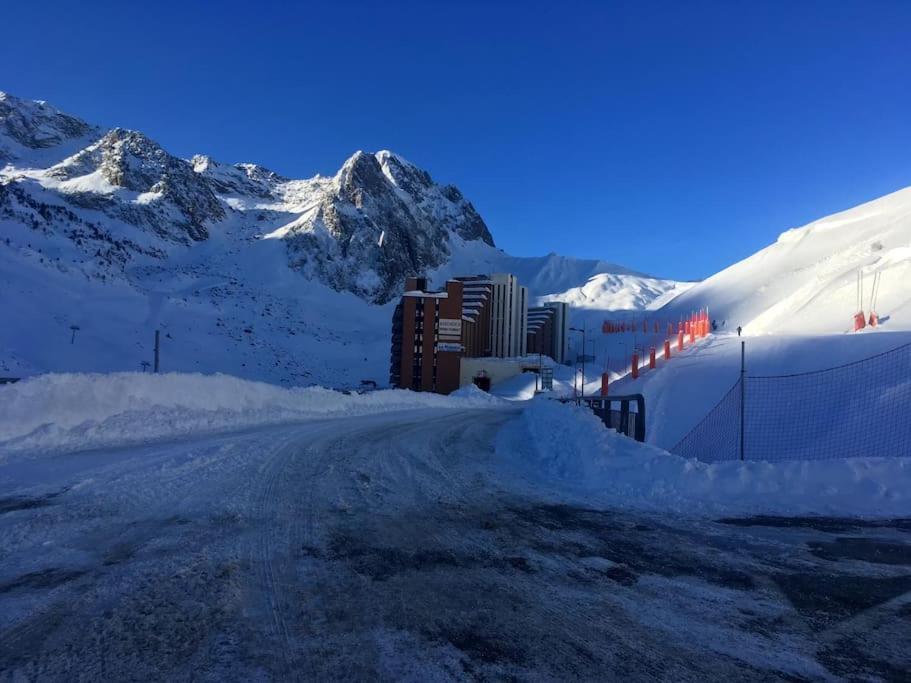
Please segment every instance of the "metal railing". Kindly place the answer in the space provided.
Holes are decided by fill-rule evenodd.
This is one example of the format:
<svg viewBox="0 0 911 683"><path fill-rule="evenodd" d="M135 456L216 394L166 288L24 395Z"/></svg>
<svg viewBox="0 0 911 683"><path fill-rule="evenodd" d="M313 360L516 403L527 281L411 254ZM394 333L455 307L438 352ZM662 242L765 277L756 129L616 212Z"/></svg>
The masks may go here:
<svg viewBox="0 0 911 683"><path fill-rule="evenodd" d="M620 433L641 442L645 442L646 428L645 400L643 394L632 394L602 397L565 398L560 400L565 403L572 402L585 404L600 418L607 428L614 429ZM615 405L619 405L619 409L614 409ZM630 410L633 405L636 410Z"/></svg>

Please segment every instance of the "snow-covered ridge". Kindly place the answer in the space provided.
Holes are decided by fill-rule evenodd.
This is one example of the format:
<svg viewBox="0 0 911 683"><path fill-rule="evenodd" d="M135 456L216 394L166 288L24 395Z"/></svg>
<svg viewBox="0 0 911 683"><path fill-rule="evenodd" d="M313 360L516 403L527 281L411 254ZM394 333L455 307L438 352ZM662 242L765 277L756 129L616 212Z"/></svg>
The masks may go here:
<svg viewBox="0 0 911 683"><path fill-rule="evenodd" d="M102 129L56 109L43 101L24 100L0 91L0 169L7 163L22 168L44 168L73 154L99 138L104 133Z"/></svg>
<svg viewBox="0 0 911 683"><path fill-rule="evenodd" d="M906 188L878 199L782 233L775 243L700 283L668 304L666 311L671 317L708 304L712 318L726 319L729 326L741 325L748 334L845 332L851 328L852 316L858 310L857 294L858 272L864 276L864 293L859 307L869 316L873 304L885 329L911 329L911 233L911 188ZM872 282L874 273L880 273L881 281L876 302L872 301Z"/></svg>
<svg viewBox="0 0 911 683"><path fill-rule="evenodd" d="M619 274L607 272L592 276L584 285L541 297L542 300L553 300L567 302L572 308L602 311L638 311L656 310L695 284L628 274Z"/></svg>

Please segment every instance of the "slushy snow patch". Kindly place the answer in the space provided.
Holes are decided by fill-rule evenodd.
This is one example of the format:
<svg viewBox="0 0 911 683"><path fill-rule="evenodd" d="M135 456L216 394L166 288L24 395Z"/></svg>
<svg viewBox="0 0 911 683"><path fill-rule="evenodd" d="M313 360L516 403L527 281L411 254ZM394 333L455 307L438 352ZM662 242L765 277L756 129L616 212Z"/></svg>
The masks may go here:
<svg viewBox="0 0 911 683"><path fill-rule="evenodd" d="M688 515L759 514L820 514L836 516L901 517L911 516L911 458L861 458L782 462L738 461L709 464L676 456L656 447L636 442L606 428L589 409L538 398L530 402L520 418L507 426L498 437L497 451L510 469L518 470L534 488L559 482L559 493L584 504L675 511Z"/></svg>
<svg viewBox="0 0 911 683"><path fill-rule="evenodd" d="M480 392L466 392L461 396L452 397L401 390L385 390L361 394L347 394L320 387L286 388L220 374L212 375L181 373L152 374L140 373L114 373L110 374L46 374L14 384L0 386L0 452L28 450L73 450L146 441L200 432L252 427L343 415L363 415L387 411L432 408L459 409L489 407L500 401Z"/></svg>

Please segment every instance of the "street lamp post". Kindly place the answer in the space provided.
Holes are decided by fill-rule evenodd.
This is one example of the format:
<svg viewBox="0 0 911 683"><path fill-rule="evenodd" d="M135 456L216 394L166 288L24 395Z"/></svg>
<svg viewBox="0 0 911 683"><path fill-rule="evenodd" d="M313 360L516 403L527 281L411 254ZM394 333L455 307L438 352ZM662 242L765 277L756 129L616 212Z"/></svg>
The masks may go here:
<svg viewBox="0 0 911 683"><path fill-rule="evenodd" d="M585 331L584 327L580 329L581 328L570 327L570 331L580 332L582 336L582 366L581 370L582 374L582 384L580 393L582 398L584 398L585 365L585 356L586 350L585 335Z"/></svg>

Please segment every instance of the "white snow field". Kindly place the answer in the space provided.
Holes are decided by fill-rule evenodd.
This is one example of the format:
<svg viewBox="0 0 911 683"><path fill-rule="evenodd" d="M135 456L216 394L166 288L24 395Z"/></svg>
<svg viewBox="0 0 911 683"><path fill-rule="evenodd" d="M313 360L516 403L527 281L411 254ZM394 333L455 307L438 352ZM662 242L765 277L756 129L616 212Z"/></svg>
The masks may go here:
<svg viewBox="0 0 911 683"><path fill-rule="evenodd" d="M907 188L783 233L775 243L692 287L670 302L660 313L672 318L708 305L711 318L727 321L728 330L739 325L749 334L812 334L845 332L852 329L852 316L857 310L857 277L859 270L864 276L864 289L861 307L868 317L871 311L873 275L880 272L881 281L875 305L883 329L911 329L911 188Z"/></svg>
<svg viewBox="0 0 911 683"><path fill-rule="evenodd" d="M470 409L458 408L451 406L314 419L132 446L75 452L7 451L0 460L0 667L8 680L480 680L521 679L642 680L896 679L911 666L907 624L911 579L907 520L750 517L718 520L709 509L773 510L808 493L807 482L748 468L745 482L730 468L704 468L609 433L584 412L542 400ZM302 397L260 389L249 403L286 406ZM91 402L97 419L112 411L98 386ZM835 491L822 491L797 508L834 501ZM898 512L908 499L886 497L882 514ZM148 384L144 404L154 417L158 395ZM229 410L250 408L223 396L216 402ZM849 485L839 465L830 479ZM877 478L872 468L854 484ZM189 395L186 410L200 410Z"/></svg>

